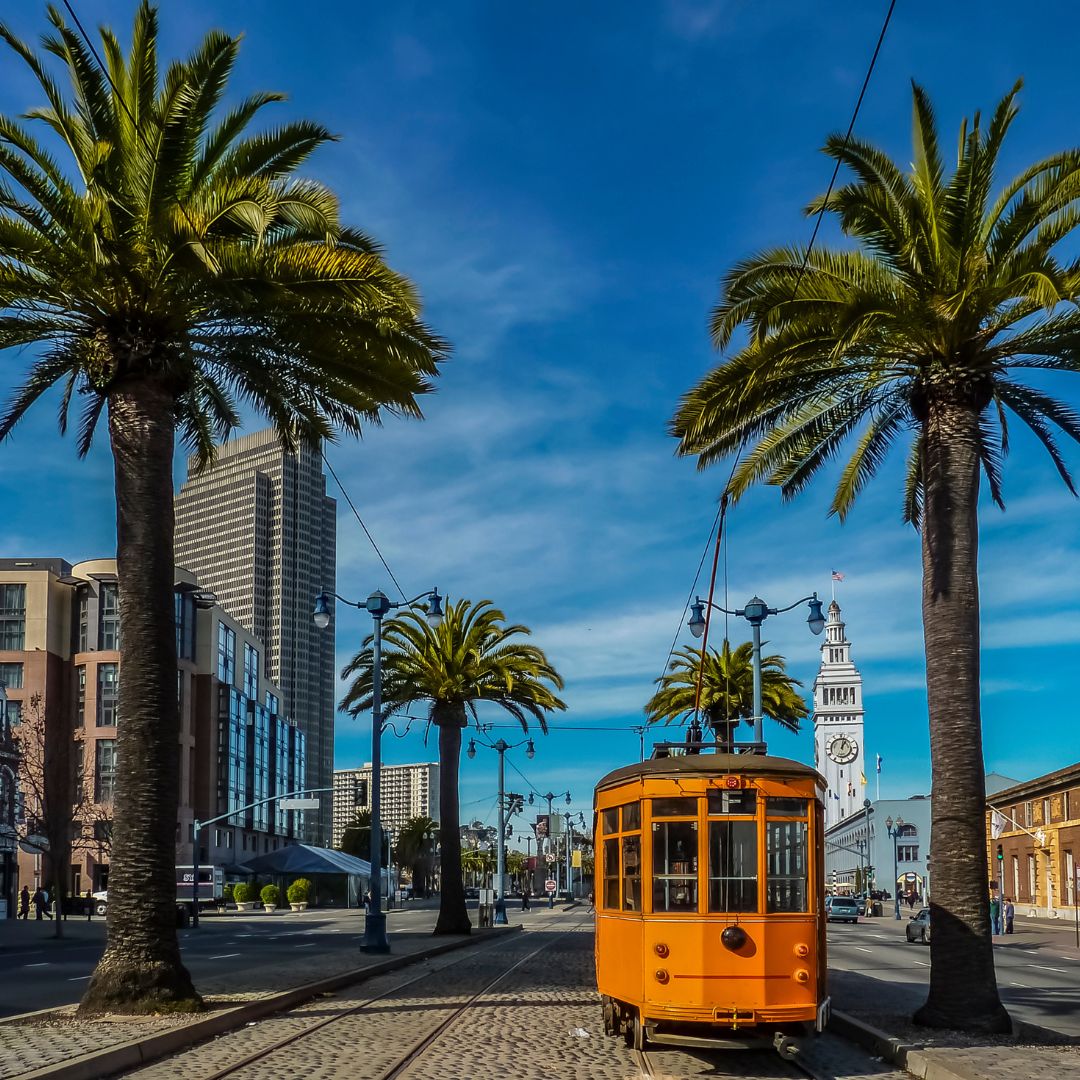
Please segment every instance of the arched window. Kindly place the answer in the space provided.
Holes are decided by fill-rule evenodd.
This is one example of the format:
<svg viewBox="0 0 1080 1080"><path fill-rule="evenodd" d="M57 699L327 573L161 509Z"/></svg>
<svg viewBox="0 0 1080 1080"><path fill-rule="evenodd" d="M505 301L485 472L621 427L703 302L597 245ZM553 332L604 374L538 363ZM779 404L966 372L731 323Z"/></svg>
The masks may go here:
<svg viewBox="0 0 1080 1080"><path fill-rule="evenodd" d="M916 826L906 822L897 832L897 837L916 837L918 834Z"/></svg>

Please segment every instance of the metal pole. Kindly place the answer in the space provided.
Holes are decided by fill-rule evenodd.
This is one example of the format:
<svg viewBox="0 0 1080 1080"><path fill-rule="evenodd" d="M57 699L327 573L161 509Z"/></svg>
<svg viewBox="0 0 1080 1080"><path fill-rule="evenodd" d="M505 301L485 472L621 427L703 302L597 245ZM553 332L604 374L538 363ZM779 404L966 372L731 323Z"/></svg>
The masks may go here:
<svg viewBox="0 0 1080 1080"><path fill-rule="evenodd" d="M493 924L504 925L508 924L504 888L505 858L505 803L504 780L504 755L508 746L502 738L494 744L498 754L498 817L497 874L496 897Z"/></svg>
<svg viewBox="0 0 1080 1080"><path fill-rule="evenodd" d="M899 828L894 832L890 831L890 835L893 845L894 865L893 884L895 899L895 920L901 920L899 889L897 882L898 876L897 847L897 839L899 835Z"/></svg>
<svg viewBox="0 0 1080 1080"><path fill-rule="evenodd" d="M753 647L753 709L754 741L760 746L763 742L762 693L761 648L761 621L756 619L752 621Z"/></svg>
<svg viewBox="0 0 1080 1080"><path fill-rule="evenodd" d="M192 923L193 928L198 929L199 925L199 834L201 827L200 822L196 819L193 824L193 885L192 896L193 900Z"/></svg>
<svg viewBox="0 0 1080 1080"><path fill-rule="evenodd" d="M570 822L571 820L571 815L568 811L565 815L567 828L566 835L566 888L569 900L573 900L572 891L571 855L572 835Z"/></svg>
<svg viewBox="0 0 1080 1080"><path fill-rule="evenodd" d="M385 915L382 909L382 834L380 817L381 773L381 628L382 612L372 612L374 621L372 708L373 723L372 738L371 819L370 881L369 885L370 901L365 921L365 930L360 946L361 951L372 953L386 953L390 951L386 930Z"/></svg>

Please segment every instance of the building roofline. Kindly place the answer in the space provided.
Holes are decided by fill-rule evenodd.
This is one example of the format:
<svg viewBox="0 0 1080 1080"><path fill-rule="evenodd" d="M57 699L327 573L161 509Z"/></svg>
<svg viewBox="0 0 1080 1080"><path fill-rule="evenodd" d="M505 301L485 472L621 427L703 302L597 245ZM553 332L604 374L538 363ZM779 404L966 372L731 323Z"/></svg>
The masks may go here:
<svg viewBox="0 0 1080 1080"><path fill-rule="evenodd" d="M1080 780L1080 761L1056 771L1039 776L986 796L986 801L1005 802L1035 794L1044 790Z"/></svg>

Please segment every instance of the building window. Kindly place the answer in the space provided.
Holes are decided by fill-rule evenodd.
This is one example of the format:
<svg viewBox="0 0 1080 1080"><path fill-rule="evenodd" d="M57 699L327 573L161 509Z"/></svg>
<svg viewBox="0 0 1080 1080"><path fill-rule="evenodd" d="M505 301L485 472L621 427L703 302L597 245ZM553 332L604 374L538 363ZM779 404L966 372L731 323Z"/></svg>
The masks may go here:
<svg viewBox="0 0 1080 1080"><path fill-rule="evenodd" d="M77 652L83 653L89 650L88 617L89 601L88 589L84 587L79 589L78 602L78 633Z"/></svg>
<svg viewBox="0 0 1080 1080"><path fill-rule="evenodd" d="M244 693L252 702L257 701L258 694L259 652L252 644L244 642Z"/></svg>
<svg viewBox="0 0 1080 1080"><path fill-rule="evenodd" d="M1048 798L1043 798L1043 824L1047 825L1051 823L1051 800Z"/></svg>
<svg viewBox="0 0 1080 1080"><path fill-rule="evenodd" d="M218 624L218 678L220 682L231 685L235 677L235 656L236 636L234 631L223 623Z"/></svg>
<svg viewBox="0 0 1080 1080"><path fill-rule="evenodd" d="M118 682L118 665L114 663L102 663L98 664L96 726L114 726L117 722Z"/></svg>
<svg viewBox="0 0 1080 1080"><path fill-rule="evenodd" d="M7 689L23 689L23 662L10 662L8 663L0 663L0 684Z"/></svg>
<svg viewBox="0 0 1080 1080"><path fill-rule="evenodd" d="M77 712L76 725L82 728L85 724L86 686L86 669L85 665L80 665L76 670L76 674L77 692L76 696L77 706Z"/></svg>
<svg viewBox="0 0 1080 1080"><path fill-rule="evenodd" d="M103 582L100 587L99 598L99 636L98 647L103 650L120 650L120 602L118 585L114 582Z"/></svg>
<svg viewBox="0 0 1080 1080"><path fill-rule="evenodd" d="M268 691L265 696L265 704L267 709L271 715L277 716L279 711L279 700L276 695Z"/></svg>
<svg viewBox="0 0 1080 1080"><path fill-rule="evenodd" d="M115 740L98 739L96 743L95 778L95 801L100 803L110 801L114 798L116 769Z"/></svg>
<svg viewBox="0 0 1080 1080"><path fill-rule="evenodd" d="M25 640L25 598L26 588L25 584L2 584L0 588L0 650L19 651L24 650Z"/></svg>
<svg viewBox="0 0 1080 1080"><path fill-rule="evenodd" d="M1033 819L1033 805L1031 801L1024 803L1024 823L1026 827L1030 827L1034 824Z"/></svg>

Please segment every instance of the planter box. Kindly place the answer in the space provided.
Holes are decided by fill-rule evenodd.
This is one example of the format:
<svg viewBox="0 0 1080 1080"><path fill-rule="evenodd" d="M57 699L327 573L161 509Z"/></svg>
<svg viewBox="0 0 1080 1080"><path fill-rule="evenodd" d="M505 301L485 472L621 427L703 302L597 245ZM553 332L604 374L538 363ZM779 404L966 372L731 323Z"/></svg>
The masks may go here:
<svg viewBox="0 0 1080 1080"><path fill-rule="evenodd" d="M254 902L237 902L236 906L239 912L249 912L253 910L255 905Z"/></svg>
<svg viewBox="0 0 1080 1080"><path fill-rule="evenodd" d="M268 913L272 913L277 910L277 905L264 904L264 910Z"/></svg>
<svg viewBox="0 0 1080 1080"><path fill-rule="evenodd" d="M290 908L295 912L302 912L306 910L308 906L308 902L304 902L300 903L290 903Z"/></svg>

